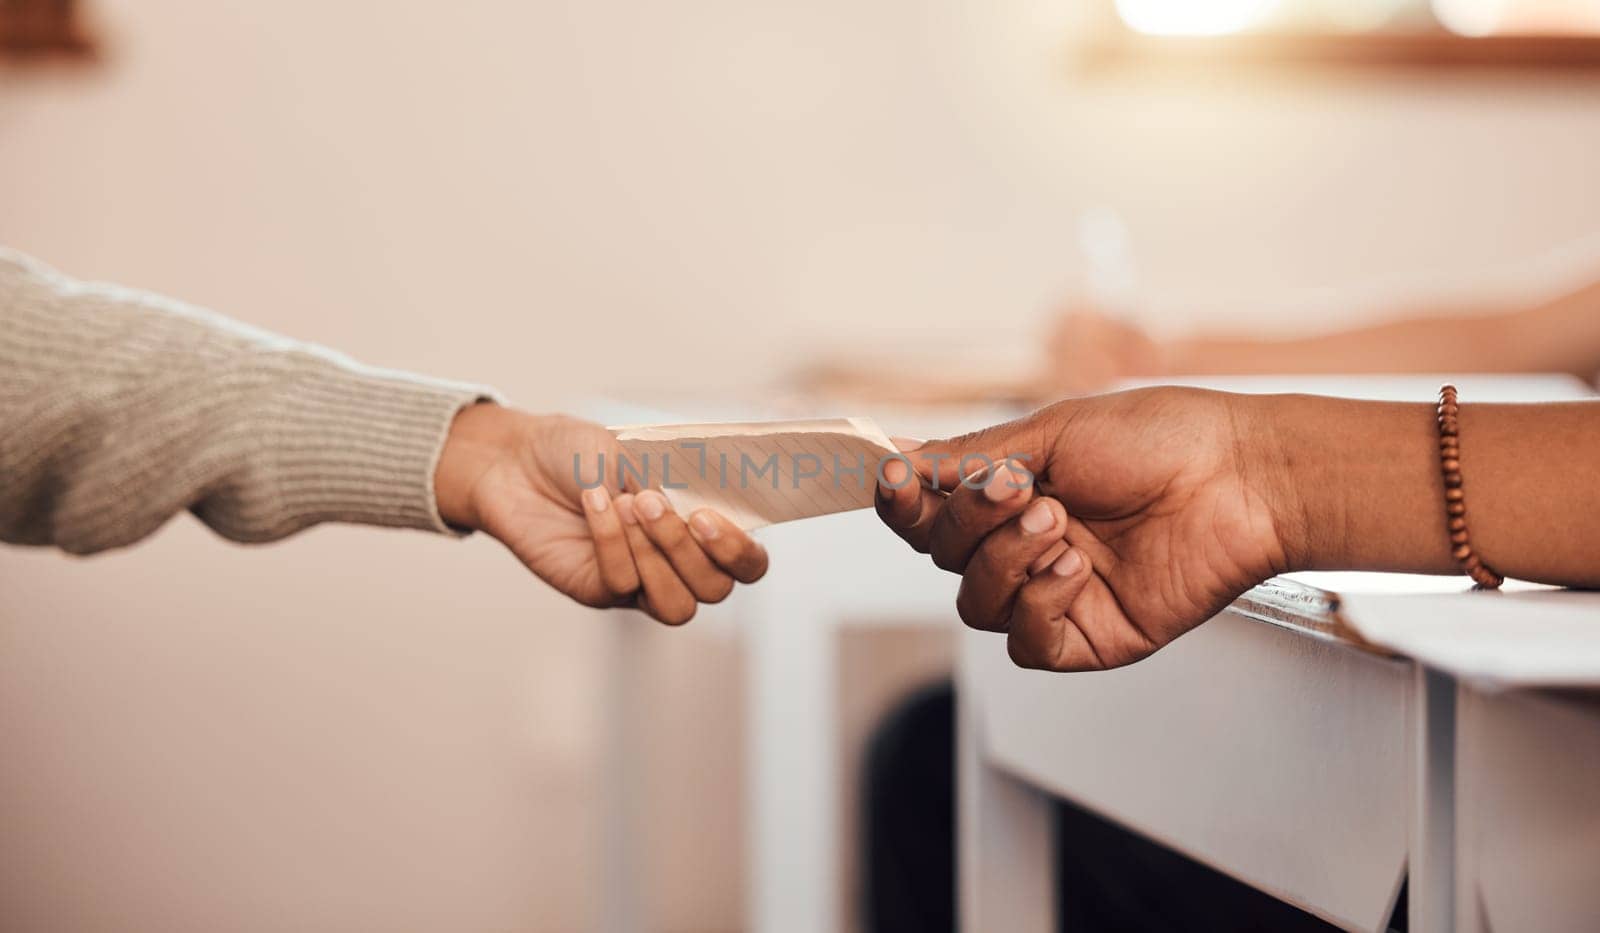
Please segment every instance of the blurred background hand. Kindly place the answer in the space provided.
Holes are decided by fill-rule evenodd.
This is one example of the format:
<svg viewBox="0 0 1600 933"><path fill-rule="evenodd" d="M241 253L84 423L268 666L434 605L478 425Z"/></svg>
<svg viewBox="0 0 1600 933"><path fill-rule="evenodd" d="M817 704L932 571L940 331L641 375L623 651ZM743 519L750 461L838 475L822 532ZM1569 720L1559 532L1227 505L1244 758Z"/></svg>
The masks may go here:
<svg viewBox="0 0 1600 933"><path fill-rule="evenodd" d="M1170 372L1171 350L1131 320L1111 314L1086 304L1075 304L1067 307L1055 318L1044 340L1046 361L1038 383L1044 392L1040 399L1084 394L1106 388L1128 379L1159 377Z"/></svg>

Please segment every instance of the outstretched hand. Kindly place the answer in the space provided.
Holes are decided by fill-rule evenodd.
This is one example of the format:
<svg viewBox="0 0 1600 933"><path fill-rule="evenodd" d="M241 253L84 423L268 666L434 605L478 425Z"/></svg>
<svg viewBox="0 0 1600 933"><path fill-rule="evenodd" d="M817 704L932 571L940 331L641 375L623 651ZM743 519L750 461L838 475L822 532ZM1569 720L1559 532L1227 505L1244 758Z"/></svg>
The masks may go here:
<svg viewBox="0 0 1600 933"><path fill-rule="evenodd" d="M1195 390L1161 388L1064 401L1017 421L949 440L930 442L905 452L916 478L900 462L887 463L876 506L884 522L941 568L964 575L957 608L969 627L1007 633L1009 654L1021 666L1058 670L1108 669L1141 659L1213 615L1251 587L1288 566L1281 526L1292 513L1286 486L1264 465L1274 462L1270 440L1257 435L1237 397Z"/></svg>
<svg viewBox="0 0 1600 933"><path fill-rule="evenodd" d="M453 526L482 530L502 542L536 575L577 602L594 607L637 607L663 623L679 625L693 617L699 604L721 602L739 582L752 583L765 574L768 564L765 550L738 527L713 510L699 509L685 521L658 490L625 491L617 485L616 466L622 450L613 435L600 425L562 416L535 416L489 403L465 408L455 419L436 472L435 487L440 515ZM607 466L604 485L582 489L574 458L581 460L584 480L595 474L599 462Z"/></svg>

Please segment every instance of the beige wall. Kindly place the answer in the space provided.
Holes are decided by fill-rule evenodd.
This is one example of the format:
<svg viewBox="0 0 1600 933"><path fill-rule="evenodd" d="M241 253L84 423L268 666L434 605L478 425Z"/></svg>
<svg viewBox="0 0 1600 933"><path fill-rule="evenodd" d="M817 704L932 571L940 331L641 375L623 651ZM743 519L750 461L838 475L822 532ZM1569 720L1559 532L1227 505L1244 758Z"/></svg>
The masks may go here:
<svg viewBox="0 0 1600 933"><path fill-rule="evenodd" d="M1184 324L1186 308L1244 324L1269 308L1316 308L1271 324L1298 328L1371 311L1369 299L1477 283L1600 230L1600 92L1596 80L1370 75L1074 78L1066 63L1074 3L1025 0L590 2L325 3L308 0L122 0L100 3L113 45L110 66L92 75L0 73L0 239L75 272L160 289L382 364L490 381L535 408L626 389L737 386L792 364L795 346L852 339L892 349L930 338L1016 339L1079 277L1073 218L1086 205L1112 205L1128 218L1156 324ZM229 548L184 519L138 550L85 562L0 551L0 927L9 930L562 930L592 922L604 629L593 615L559 607L490 543L325 528L273 549ZM735 921L737 895L663 896L667 925L690 930ZM665 676L670 694L697 680Z"/></svg>

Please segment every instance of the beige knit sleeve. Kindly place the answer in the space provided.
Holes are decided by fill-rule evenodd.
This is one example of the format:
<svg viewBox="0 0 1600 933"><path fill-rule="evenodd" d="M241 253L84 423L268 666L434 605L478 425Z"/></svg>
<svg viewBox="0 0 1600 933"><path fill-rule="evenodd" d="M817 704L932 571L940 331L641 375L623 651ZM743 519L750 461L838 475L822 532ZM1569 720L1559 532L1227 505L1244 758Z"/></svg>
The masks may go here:
<svg viewBox="0 0 1600 933"><path fill-rule="evenodd" d="M265 333L172 300L112 286L76 282L16 253L0 250L0 540L87 553L127 545L149 535L180 510L188 509L224 537L243 542L272 541L319 522L332 521L447 531L433 500L433 472L450 423L458 409L490 396L488 390L363 367L332 352Z"/></svg>

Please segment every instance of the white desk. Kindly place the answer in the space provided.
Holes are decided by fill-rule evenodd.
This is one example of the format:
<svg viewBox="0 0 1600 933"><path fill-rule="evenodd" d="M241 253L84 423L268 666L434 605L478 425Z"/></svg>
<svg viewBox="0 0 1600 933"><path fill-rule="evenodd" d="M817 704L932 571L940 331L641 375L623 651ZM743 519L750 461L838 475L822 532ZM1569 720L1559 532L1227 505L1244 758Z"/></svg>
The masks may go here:
<svg viewBox="0 0 1600 933"><path fill-rule="evenodd" d="M1473 933L1519 930L1590 932L1600 926L1600 695L1569 692L1511 692L1492 694L1465 690L1458 705L1456 918L1459 929Z"/></svg>
<svg viewBox="0 0 1600 933"><path fill-rule="evenodd" d="M1348 929L1380 929L1387 919L1405 874L1417 809L1432 775L1415 754L1429 714L1413 665L1227 612L1142 663L1114 671L1073 676L1028 672L1012 668L998 639L975 632L963 638L959 667L962 926L964 930L1054 931L1050 800L1062 796Z"/></svg>
<svg viewBox="0 0 1600 933"><path fill-rule="evenodd" d="M1055 930L1050 803L1066 797L1349 930L1382 930L1409 862L1411 930L1594 930L1600 907L1600 692L1482 691L1410 662L1373 656L1363 649L1262 624L1230 610L1143 663L1116 672L1058 676L1013 670L994 636L970 632L963 640L960 665L961 909L965 929Z"/></svg>

